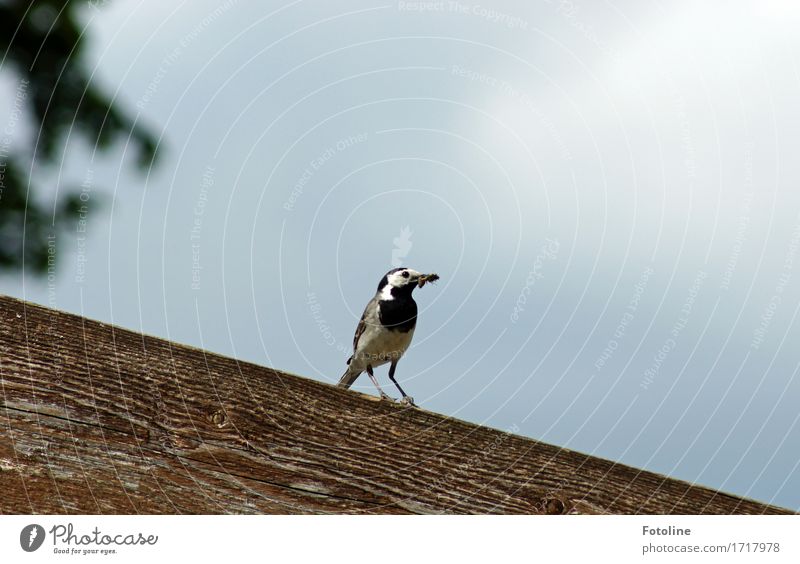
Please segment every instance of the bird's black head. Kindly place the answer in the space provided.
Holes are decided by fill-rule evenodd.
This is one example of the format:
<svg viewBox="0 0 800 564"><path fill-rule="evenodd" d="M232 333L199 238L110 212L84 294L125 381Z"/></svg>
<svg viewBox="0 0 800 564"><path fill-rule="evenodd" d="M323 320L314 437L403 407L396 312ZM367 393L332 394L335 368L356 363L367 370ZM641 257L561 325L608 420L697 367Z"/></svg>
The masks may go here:
<svg viewBox="0 0 800 564"><path fill-rule="evenodd" d="M429 282L432 283L440 279L439 274L424 274L409 268L401 267L393 269L386 273L379 283L378 287L378 291L382 299L390 299L403 296L410 297L414 289L422 286Z"/></svg>
<svg viewBox="0 0 800 564"><path fill-rule="evenodd" d="M385 294L387 298L390 295L395 297L406 295L410 296L414 288L416 288L422 275L421 273L409 268L395 268L386 273L378 285L378 292Z"/></svg>

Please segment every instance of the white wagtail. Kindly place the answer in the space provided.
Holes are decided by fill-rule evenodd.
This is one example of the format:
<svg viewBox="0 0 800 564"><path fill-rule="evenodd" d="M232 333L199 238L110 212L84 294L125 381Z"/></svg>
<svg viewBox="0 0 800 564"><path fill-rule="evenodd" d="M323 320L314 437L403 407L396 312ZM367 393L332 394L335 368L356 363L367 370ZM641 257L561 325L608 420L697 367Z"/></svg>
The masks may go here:
<svg viewBox="0 0 800 564"><path fill-rule="evenodd" d="M353 343L353 355L347 360L348 368L339 381L339 387L349 388L365 369L383 399L391 399L381 388L373 373L375 367L390 362L389 377L403 396L402 401L410 405L414 405L413 399L406 394L395 379L394 374L398 362L410 345L415 328L417 315L417 305L412 296L413 290L439 278L437 274L423 274L408 268L395 268L387 273L381 280L375 295L366 306L356 330Z"/></svg>

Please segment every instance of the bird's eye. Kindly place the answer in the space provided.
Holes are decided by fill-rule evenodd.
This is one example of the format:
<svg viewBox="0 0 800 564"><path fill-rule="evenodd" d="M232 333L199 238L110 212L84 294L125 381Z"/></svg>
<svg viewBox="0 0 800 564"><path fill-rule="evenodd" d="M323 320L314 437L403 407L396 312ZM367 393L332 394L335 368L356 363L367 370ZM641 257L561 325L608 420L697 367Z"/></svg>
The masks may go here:
<svg viewBox="0 0 800 564"><path fill-rule="evenodd" d="M404 271L403 270L402 275L404 278L408 278L409 276L409 275L408 271Z"/></svg>

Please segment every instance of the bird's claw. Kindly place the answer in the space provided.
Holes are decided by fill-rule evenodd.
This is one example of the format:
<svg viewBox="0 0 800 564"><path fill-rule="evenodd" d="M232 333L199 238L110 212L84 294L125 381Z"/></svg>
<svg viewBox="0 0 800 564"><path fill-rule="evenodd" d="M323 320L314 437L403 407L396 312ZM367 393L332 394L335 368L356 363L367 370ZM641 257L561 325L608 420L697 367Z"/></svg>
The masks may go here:
<svg viewBox="0 0 800 564"><path fill-rule="evenodd" d="M396 400L384 392L381 392L381 400L386 400L392 402L393 402Z"/></svg>
<svg viewBox="0 0 800 564"><path fill-rule="evenodd" d="M404 396L400 401L401 404L406 405L410 407L418 407L415 403L413 398L409 396Z"/></svg>

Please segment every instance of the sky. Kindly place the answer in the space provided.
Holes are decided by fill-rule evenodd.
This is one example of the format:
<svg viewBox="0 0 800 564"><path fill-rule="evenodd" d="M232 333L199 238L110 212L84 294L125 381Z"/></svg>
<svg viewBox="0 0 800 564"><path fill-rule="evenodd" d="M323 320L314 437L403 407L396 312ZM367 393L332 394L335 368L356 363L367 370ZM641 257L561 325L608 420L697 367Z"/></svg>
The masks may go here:
<svg viewBox="0 0 800 564"><path fill-rule="evenodd" d="M420 313L413 344L396 371L399 382L423 408L493 427L800 511L800 463L798 313L800 306L800 161L796 154L800 132L799 7L788 0L687 2L543 0L532 2L258 2L207 0L154 4L123 0L87 5L87 61L95 82L160 138L160 159L152 170L140 172L124 142L101 154L87 140L71 139L59 165L36 170L50 187L80 184L96 204L83 225L58 237L58 271L50 281L16 273L0 278L3 293L333 384L342 375L360 313L385 272L398 264L441 275L440 282L415 291ZM0 124L10 114L12 89L5 87ZM365 376L354 389L375 393ZM375 372L389 391L385 366Z"/></svg>

